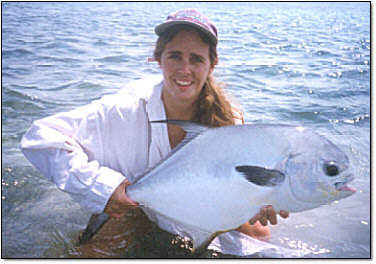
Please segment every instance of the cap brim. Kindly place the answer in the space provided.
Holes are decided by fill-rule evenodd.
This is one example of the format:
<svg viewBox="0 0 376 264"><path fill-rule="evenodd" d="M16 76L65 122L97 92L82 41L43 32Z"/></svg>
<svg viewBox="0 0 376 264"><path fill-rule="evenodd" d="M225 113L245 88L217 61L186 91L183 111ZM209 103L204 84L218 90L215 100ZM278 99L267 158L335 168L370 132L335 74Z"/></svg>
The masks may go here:
<svg viewBox="0 0 376 264"><path fill-rule="evenodd" d="M159 36L168 29L174 26L179 25L189 25L201 31L206 34L213 43L217 44L218 40L217 39L211 32L204 28L194 23L187 21L183 21L175 20L173 21L169 21L161 24L155 27L155 33Z"/></svg>

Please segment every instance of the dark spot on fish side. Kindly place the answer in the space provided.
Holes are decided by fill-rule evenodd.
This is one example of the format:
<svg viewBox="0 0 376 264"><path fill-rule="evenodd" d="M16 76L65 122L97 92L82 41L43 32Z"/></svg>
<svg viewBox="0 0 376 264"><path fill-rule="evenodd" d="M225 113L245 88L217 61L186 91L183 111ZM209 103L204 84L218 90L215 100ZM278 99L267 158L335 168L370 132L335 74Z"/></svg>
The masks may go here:
<svg viewBox="0 0 376 264"><path fill-rule="evenodd" d="M250 166L245 165L243 166L238 166L237 165L236 170L244 175L247 180L254 184L261 186L265 186L272 187L278 185L279 185L284 182L285 176L284 174L277 170L273 170L262 168L264 167Z"/></svg>

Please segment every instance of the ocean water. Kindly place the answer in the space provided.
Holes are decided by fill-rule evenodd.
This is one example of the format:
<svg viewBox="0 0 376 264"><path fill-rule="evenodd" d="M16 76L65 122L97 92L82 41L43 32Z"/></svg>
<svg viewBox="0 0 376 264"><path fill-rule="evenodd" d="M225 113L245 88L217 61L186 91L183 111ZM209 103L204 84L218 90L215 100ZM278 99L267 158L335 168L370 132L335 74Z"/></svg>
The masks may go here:
<svg viewBox="0 0 376 264"><path fill-rule="evenodd" d="M126 3L116 3L2 2L2 258L53 258L68 257L67 253L77 240L78 233L85 227L89 217L67 194L60 191L43 177L23 156L19 148L19 142L34 120L86 104L107 94L114 93L130 81L161 73L157 64L147 60L152 54L156 37L153 31L155 25L164 20L169 12L188 7L196 8L211 18L219 29L219 64L215 71L218 80L226 84L228 92L244 111L246 123L275 123L301 125L313 128L330 139L348 154L354 169L355 179L352 185L359 191L351 197L318 209L292 215L272 228L271 244L301 252L308 258L369 258L371 253L370 184L370 4L357 2L267 3ZM280 253L277 257L289 257Z"/></svg>

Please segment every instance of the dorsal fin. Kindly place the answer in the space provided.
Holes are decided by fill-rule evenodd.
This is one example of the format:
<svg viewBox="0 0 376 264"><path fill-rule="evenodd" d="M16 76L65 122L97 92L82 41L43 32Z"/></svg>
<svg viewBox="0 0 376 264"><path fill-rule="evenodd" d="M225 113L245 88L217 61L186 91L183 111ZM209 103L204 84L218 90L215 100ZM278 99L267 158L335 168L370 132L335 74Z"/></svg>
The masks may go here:
<svg viewBox="0 0 376 264"><path fill-rule="evenodd" d="M158 120L154 121L150 121L148 122L152 124L155 123L161 123L177 125L181 127L185 132L186 130L186 134L184 138L167 156L152 167L148 169L141 174L143 175L139 177L131 184L134 184L140 181L145 178L146 175L156 168L163 162L170 158L173 154L177 152L195 138L209 129L208 127L192 122L188 121L178 120Z"/></svg>
<svg viewBox="0 0 376 264"><path fill-rule="evenodd" d="M157 120L155 121L150 121L150 123L164 123L176 125L180 126L183 130L187 132L187 134L193 135L197 135L202 133L203 132L209 128L200 124L189 121L177 120Z"/></svg>
<svg viewBox="0 0 376 264"><path fill-rule="evenodd" d="M186 133L186 134L183 140L175 147L171 153L172 154L179 150L179 149L185 145L190 141L207 130L209 128L208 127L192 122L188 121L178 120L158 120L154 121L150 121L150 123L164 123L176 125L180 126Z"/></svg>

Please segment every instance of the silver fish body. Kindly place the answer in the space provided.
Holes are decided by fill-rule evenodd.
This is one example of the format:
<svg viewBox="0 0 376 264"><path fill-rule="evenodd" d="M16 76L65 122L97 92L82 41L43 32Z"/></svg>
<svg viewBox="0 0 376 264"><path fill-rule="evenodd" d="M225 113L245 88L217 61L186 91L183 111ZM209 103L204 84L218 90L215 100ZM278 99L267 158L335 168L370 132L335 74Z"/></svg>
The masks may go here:
<svg viewBox="0 0 376 264"><path fill-rule="evenodd" d="M356 191L345 184L354 178L350 171L348 158L339 148L325 138L309 130L299 127L275 125L247 125L210 128L184 121L158 121L181 126L187 133L183 142L168 156L153 168L147 171L127 188L127 193L131 199L155 213L180 225L192 240L194 248L205 247L217 234L235 229L258 213L263 205L272 205L276 211L283 210L297 212L315 208L349 196ZM172 228L166 231L177 233Z"/></svg>

